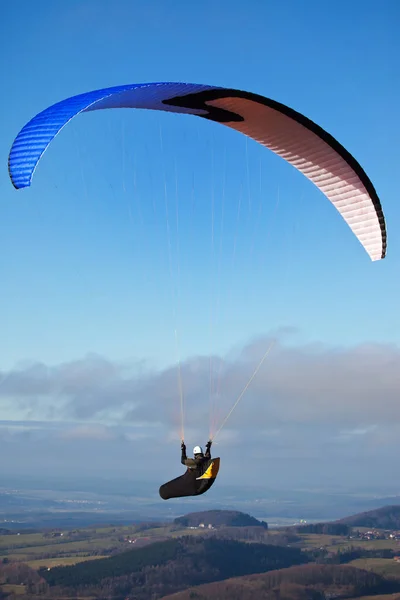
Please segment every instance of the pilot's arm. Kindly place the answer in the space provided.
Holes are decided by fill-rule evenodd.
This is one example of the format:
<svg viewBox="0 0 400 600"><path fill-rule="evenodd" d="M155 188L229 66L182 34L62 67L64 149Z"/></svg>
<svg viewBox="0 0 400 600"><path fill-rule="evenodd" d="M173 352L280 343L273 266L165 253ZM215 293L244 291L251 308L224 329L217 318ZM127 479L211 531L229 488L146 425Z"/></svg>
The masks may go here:
<svg viewBox="0 0 400 600"><path fill-rule="evenodd" d="M211 459L211 450L212 440L209 440L206 445L205 458L210 459Z"/></svg>
<svg viewBox="0 0 400 600"><path fill-rule="evenodd" d="M181 446L181 463L186 466L185 460L186 461L187 459L186 450L186 446L183 440L182 439Z"/></svg>

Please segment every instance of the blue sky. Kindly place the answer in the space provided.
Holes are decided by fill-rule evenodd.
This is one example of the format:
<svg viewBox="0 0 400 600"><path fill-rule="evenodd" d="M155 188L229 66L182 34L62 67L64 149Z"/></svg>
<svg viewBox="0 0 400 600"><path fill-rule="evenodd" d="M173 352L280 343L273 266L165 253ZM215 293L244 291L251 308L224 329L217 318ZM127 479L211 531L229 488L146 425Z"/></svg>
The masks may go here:
<svg viewBox="0 0 400 600"><path fill-rule="evenodd" d="M400 13L397 0L337 2L331 10L313 0L306 3L256 0L246 4L223 1L192 4L186 2L75 0L65 3L14 0L1 19L1 42L6 93L1 95L1 168L0 270L2 285L0 300L0 369L6 382L9 369L25 369L27 361L38 361L51 367L85 359L89 352L112 361L143 362L165 370L177 359L175 329L178 335L178 353L183 361L211 353L230 357L255 339L283 327L296 327L295 344L322 343L324 348L353 348L360 344L392 344L396 358L399 341L400 245L396 233L400 223L397 185L399 124L397 116L400 85L397 71L400 41L395 33ZM51 104L69 96L101 87L144 81L184 81L233 87L260 93L294 107L329 131L356 157L371 178L382 201L388 228L387 259L373 264L328 201L304 177L278 157L236 133L198 119L133 111L105 111L81 116L65 128L43 157L30 189L16 192L7 177L7 154L17 132L32 116ZM4 392L6 420L52 420L36 409L38 397L13 403L13 389ZM56 406L53 388L45 403ZM168 206L170 237L167 232L166 202ZM213 248L211 234L213 217L215 229Z"/></svg>

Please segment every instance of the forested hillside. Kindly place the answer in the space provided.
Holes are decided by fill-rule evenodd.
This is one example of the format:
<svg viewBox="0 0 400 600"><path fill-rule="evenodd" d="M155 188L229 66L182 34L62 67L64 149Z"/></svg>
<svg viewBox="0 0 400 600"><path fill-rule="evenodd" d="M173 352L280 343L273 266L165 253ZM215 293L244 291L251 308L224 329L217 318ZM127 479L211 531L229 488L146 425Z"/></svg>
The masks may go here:
<svg viewBox="0 0 400 600"><path fill-rule="evenodd" d="M250 544L231 540L221 540L210 538L186 537L159 543L137 550L133 550L100 560L78 564L74 566L54 568L49 571L43 569L39 573L54 590L54 594L65 595L72 593L91 596L98 595L117 596L121 594L132 595L138 600L146 600L168 594L187 587L225 579L235 576L269 571L306 563L309 558L299 549L253 543Z"/></svg>
<svg viewBox="0 0 400 600"><path fill-rule="evenodd" d="M174 520L174 523L180 526L189 527L197 527L203 524L206 528L209 525L216 527L228 526L233 527L245 527L258 526L267 529L268 527L266 522L257 520L257 519L245 513L237 511L219 510L213 510L209 511L197 512L187 514Z"/></svg>
<svg viewBox="0 0 400 600"><path fill-rule="evenodd" d="M400 593L400 582L387 581L377 574L352 567L332 565L310 565L299 566L261 574L236 578L220 582L205 585L183 591L165 598L162 600L324 600L329 597L334 598L355 598L365 595Z"/></svg>
<svg viewBox="0 0 400 600"><path fill-rule="evenodd" d="M382 529L400 530L400 505L394 505L390 506L387 506L371 511L361 513L341 519L337 523L345 524L351 527L362 527Z"/></svg>

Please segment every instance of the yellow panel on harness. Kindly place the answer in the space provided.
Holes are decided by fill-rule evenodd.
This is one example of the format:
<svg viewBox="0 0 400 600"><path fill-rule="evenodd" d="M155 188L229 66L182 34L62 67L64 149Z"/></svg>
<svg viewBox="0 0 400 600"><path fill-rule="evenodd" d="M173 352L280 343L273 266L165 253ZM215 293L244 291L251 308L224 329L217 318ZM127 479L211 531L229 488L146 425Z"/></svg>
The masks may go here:
<svg viewBox="0 0 400 600"><path fill-rule="evenodd" d="M211 463L207 469L204 473L204 474L199 477L196 478L196 480L209 479L215 479L218 473L220 465L220 458L214 458Z"/></svg>

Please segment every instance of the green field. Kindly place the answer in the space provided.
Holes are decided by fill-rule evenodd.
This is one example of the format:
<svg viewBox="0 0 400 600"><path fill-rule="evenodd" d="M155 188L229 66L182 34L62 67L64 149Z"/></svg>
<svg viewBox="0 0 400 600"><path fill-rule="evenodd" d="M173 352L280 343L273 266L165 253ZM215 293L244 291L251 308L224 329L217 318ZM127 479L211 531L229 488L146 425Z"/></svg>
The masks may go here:
<svg viewBox="0 0 400 600"><path fill-rule="evenodd" d="M24 585L10 584L2 584L4 585L0 585L0 588L3 592L8 593L13 593L17 596L22 595L24 595L26 590Z"/></svg>
<svg viewBox="0 0 400 600"><path fill-rule="evenodd" d="M379 574L387 577L391 577L400 578L400 563L395 561L392 559L370 558L361 558L350 562L349 564L358 568L369 570L373 571Z"/></svg>
<svg viewBox="0 0 400 600"><path fill-rule="evenodd" d="M32 568L36 570L43 567L52 568L56 566L62 566L73 565L82 562L104 558L106 556L99 555L97 556L79 556L63 557L44 559L39 559L28 561L27 560L27 564Z"/></svg>
<svg viewBox="0 0 400 600"><path fill-rule="evenodd" d="M22 561L30 561L36 558L42 558L68 556L85 553L94 555L109 545L102 539L96 540L72 542L60 546L60 544L31 546L24 549L20 548L14 552L10 549L5 556L11 559ZM127 544L120 544L121 550Z"/></svg>
<svg viewBox="0 0 400 600"><path fill-rule="evenodd" d="M317 548L324 547L330 551L334 551L343 550L351 546L366 549L387 549L398 550L400 546L398 541L389 539L379 540L348 539L342 536L337 536L322 534L303 534L300 536L302 539L302 547L307 548Z"/></svg>
<svg viewBox="0 0 400 600"><path fill-rule="evenodd" d="M48 560L52 558L64 559L78 557L82 560L83 555L94 556L103 554L102 550L113 549L123 550L129 546L125 539L128 535L136 538L149 536L147 531L135 534L133 527L124 526L119 528L111 527L93 530L88 530L81 529L76 535L77 539L73 539L66 531L64 536L52 538L39 533L18 535L16 534L0 536L0 559L6 557L12 560L28 562ZM87 539L79 539L89 534L93 536Z"/></svg>
<svg viewBox="0 0 400 600"><path fill-rule="evenodd" d="M0 556L4 550L9 550L14 548L18 548L30 546L36 546L42 543L49 543L44 537L42 533L34 533L32 534L20 534L4 535L0 535Z"/></svg>

